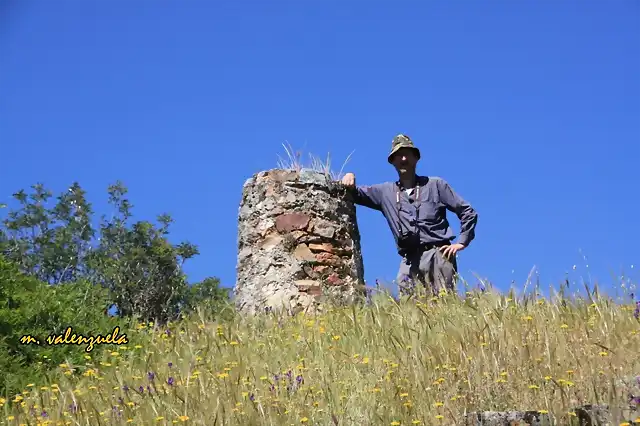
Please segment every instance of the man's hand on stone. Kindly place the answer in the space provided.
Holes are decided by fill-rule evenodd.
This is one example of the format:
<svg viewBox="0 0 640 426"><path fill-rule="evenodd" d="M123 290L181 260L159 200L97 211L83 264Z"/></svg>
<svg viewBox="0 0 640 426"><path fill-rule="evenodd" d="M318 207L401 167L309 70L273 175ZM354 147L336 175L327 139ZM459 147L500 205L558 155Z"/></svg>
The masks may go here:
<svg viewBox="0 0 640 426"><path fill-rule="evenodd" d="M448 245L440 247L440 250L446 259L450 259L451 257L455 257L456 253L465 249L467 247L464 245L459 243L455 243L455 244Z"/></svg>
<svg viewBox="0 0 640 426"><path fill-rule="evenodd" d="M347 186L354 186L355 184L355 175L352 173L347 173L342 179L342 183Z"/></svg>

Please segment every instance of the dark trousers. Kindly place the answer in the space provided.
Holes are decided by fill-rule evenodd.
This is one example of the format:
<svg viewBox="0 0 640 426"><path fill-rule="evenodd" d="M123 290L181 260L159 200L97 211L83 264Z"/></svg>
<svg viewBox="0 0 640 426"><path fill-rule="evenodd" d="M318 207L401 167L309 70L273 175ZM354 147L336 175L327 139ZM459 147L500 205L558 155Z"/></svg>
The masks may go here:
<svg viewBox="0 0 640 426"><path fill-rule="evenodd" d="M420 284L424 285L436 295L445 288L447 292L455 291L457 278L457 262L455 256L447 260L438 247L433 247L406 254L402 258L397 277L397 281L401 292L407 292L406 290Z"/></svg>

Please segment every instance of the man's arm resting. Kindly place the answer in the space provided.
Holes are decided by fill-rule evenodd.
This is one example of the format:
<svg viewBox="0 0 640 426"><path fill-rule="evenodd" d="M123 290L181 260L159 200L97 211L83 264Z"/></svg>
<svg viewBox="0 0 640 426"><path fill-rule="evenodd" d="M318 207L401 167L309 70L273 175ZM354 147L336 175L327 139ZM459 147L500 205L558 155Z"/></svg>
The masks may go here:
<svg viewBox="0 0 640 426"><path fill-rule="evenodd" d="M382 199L382 187L380 183L376 185L362 186L354 186L348 187L352 195L353 195L354 203L377 210L381 211Z"/></svg>

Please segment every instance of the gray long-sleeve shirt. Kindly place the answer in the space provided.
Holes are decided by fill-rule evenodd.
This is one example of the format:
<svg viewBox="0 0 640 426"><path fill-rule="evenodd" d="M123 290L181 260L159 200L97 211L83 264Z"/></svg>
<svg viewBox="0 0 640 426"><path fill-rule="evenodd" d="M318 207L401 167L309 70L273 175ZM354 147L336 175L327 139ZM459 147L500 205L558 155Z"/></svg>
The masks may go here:
<svg viewBox="0 0 640 426"><path fill-rule="evenodd" d="M401 225L404 232L411 230L419 233L421 243L428 244L437 244L450 243L455 237L446 216L447 209L456 214L461 223L460 234L458 242L467 246L474 238L478 215L469 203L456 193L444 179L436 177L417 176L417 185L410 197L398 182L386 182L374 185L353 187L352 193L356 204L368 207L381 212L388 223L396 243L398 239ZM413 200L419 186L419 200Z"/></svg>

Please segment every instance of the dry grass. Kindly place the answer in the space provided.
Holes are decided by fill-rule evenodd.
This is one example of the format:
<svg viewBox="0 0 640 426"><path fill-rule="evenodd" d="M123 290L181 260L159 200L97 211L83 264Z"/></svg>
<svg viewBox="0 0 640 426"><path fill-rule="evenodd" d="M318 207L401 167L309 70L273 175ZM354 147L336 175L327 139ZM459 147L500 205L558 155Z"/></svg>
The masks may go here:
<svg viewBox="0 0 640 426"><path fill-rule="evenodd" d="M290 144L283 144L287 157L286 160L279 156L278 167L285 170L291 170L299 172L303 169L308 169L320 172L332 180L342 180L344 168L353 154L353 150L347 157L343 163L341 168L338 172L332 171L332 163L330 153L327 154L326 160L322 160L318 157L312 154L309 154L310 164L305 165L301 158L303 153L299 150L294 150Z"/></svg>
<svg viewBox="0 0 640 426"><path fill-rule="evenodd" d="M385 294L374 296L370 305L333 310L321 316L278 317L274 314L219 323L201 318L190 318L162 329L144 325L130 332L129 347L117 347L102 360L88 357L85 365L63 365L53 383L35 383L21 395L4 402L4 417L9 424L65 424L69 425L132 424L267 425L315 424L364 425L458 424L465 411L528 409L551 411L563 425L572 420L572 407L586 403L609 403L626 398L614 384L616 379L640 373L640 323L634 316L635 304L617 304L607 299L549 299L533 296L518 299L488 291L469 293L462 298L442 294L438 297L396 300Z"/></svg>

